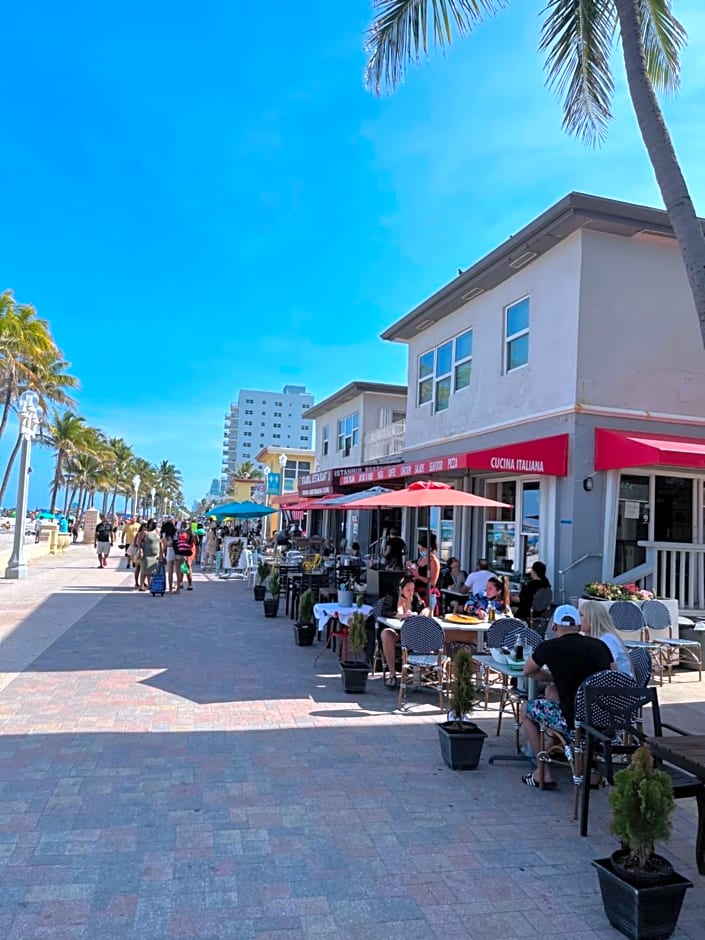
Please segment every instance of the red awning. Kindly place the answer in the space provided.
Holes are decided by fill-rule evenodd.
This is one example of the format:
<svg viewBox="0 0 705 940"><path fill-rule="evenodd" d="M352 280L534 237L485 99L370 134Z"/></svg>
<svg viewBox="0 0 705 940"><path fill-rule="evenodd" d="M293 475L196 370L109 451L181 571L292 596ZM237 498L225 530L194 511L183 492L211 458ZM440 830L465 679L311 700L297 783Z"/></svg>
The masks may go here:
<svg viewBox="0 0 705 940"><path fill-rule="evenodd" d="M630 467L662 465L692 468L705 468L705 439L678 437L669 435L642 433L635 431L619 431L597 428L595 432L595 470L600 471Z"/></svg>

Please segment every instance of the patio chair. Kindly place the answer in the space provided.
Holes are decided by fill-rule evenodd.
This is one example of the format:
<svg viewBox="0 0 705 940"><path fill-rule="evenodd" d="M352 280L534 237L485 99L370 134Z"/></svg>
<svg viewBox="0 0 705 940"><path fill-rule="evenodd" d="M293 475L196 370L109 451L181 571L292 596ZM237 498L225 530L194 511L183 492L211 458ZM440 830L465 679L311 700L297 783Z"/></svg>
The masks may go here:
<svg viewBox="0 0 705 940"><path fill-rule="evenodd" d="M451 667L450 659L445 655L443 631L436 621L429 617L421 615L410 617L401 624L401 646L402 658L398 706L402 705L409 687L430 689L438 694L439 708L444 711L449 690Z"/></svg>
<svg viewBox="0 0 705 940"><path fill-rule="evenodd" d="M585 738L583 726L586 721L586 693L588 689L609 690L615 695L615 690L636 688L635 680L631 676L611 670L602 670L588 677L579 687L576 693L574 708L574 729L566 735L545 726L540 726L541 748L536 758L539 769L538 778L540 787L544 786L541 764L550 763L568 767L571 773L574 787L573 810L573 818L578 819L578 810L580 787L585 776L589 787L590 772L584 759L584 750Z"/></svg>
<svg viewBox="0 0 705 940"><path fill-rule="evenodd" d="M526 623L518 618L508 617L502 617L494 622L485 635L485 651L505 645L505 637L515 631L528 629ZM500 698L508 684L508 677L494 669L490 665L478 664L478 672L480 683L479 689L484 693L484 708L488 709L489 694L492 689L500 689Z"/></svg>
<svg viewBox="0 0 705 940"><path fill-rule="evenodd" d="M679 664L681 655L688 657L697 665L699 676L699 681L702 681L702 657L701 646L698 641L678 638L673 637L670 613L666 605L658 600L649 600L642 605L642 612L648 633L648 638L663 648L662 658L663 665L668 669L668 682L672 682L672 670L674 662ZM667 631L668 637L652 636L652 631Z"/></svg>
<svg viewBox="0 0 705 940"><path fill-rule="evenodd" d="M652 674L652 661L651 656L648 650L641 648L634 648L627 651L633 668L637 686L642 687L648 687Z"/></svg>
<svg viewBox="0 0 705 940"><path fill-rule="evenodd" d="M506 708L510 707L515 723L515 739L516 751L520 754L520 708L522 703L528 700L526 680L520 675L515 678L503 677L511 680L503 685L499 705L499 710L496 736L500 735L503 716ZM525 652L529 647L533 651L542 641L541 634L526 626L509 630L509 633L504 636L504 646L513 646L517 636L520 636Z"/></svg>
<svg viewBox="0 0 705 940"><path fill-rule="evenodd" d="M586 713L582 728L585 739L585 762L588 767L596 758L604 767L606 778L611 785L614 781L615 763L613 759L616 748L613 742L617 740L621 742L617 747L622 755L630 753L644 741L645 736L642 729L634 719L635 714L647 705L651 705L654 738L663 736L663 728L686 737L686 732L676 726L662 722L656 687L615 690L605 689L590 693L586 697ZM698 816L696 832L696 861L699 873L705 876L705 785L697 777L664 762L658 762L658 767L668 773L671 778L674 799L695 797L697 806ZM589 780L587 772L582 785L580 836L587 836L588 830L590 789L587 785ZM634 739L630 746L624 742L630 739Z"/></svg>
<svg viewBox="0 0 705 940"><path fill-rule="evenodd" d="M533 598L531 611L527 623L534 630L543 638L545 634L550 621L550 616L553 600L553 593L551 588L543 587L536 592Z"/></svg>
<svg viewBox="0 0 705 940"><path fill-rule="evenodd" d="M609 614L615 626L622 636L623 641L628 650L639 648L647 650L651 656L654 670L658 673L661 686L663 682L663 648L647 638L646 624L642 610L634 601L617 601L610 606Z"/></svg>

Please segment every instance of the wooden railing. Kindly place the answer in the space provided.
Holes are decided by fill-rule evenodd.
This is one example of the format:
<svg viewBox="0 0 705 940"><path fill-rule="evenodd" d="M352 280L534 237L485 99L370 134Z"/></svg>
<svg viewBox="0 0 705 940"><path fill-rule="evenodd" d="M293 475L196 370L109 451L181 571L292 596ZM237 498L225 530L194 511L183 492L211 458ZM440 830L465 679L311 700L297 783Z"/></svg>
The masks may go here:
<svg viewBox="0 0 705 940"><path fill-rule="evenodd" d="M651 590L661 597L677 598L680 611L705 611L705 544L639 541L638 545L646 550L646 558L644 563L612 579L616 583L635 583L641 588Z"/></svg>

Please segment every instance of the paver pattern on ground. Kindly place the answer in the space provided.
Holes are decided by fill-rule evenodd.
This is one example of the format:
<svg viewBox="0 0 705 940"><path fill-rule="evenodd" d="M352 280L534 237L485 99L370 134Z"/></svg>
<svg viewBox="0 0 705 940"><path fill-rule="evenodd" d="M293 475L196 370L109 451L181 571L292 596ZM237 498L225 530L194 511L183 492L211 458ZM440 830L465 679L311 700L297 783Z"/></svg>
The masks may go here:
<svg viewBox="0 0 705 940"><path fill-rule="evenodd" d="M521 764L488 765L487 756L512 749L512 722L495 738L496 710L475 714L489 735L479 769L455 774L441 763L436 727L440 713L421 692L403 714L377 677L363 696L345 696L333 653L295 646L289 618L265 619L248 586L196 575L195 591L161 599L136 593L116 557L100 572L88 547L74 546L67 557L35 562L29 580L0 583L0 937L9 940L251 938L429 938L619 937L605 919L590 859L611 853L606 789L591 799L591 836L582 840L571 814L572 786L564 775L556 792L539 793L521 785ZM705 881L694 868L694 804L679 800L666 853L692 882L675 938L705 938ZM705 689L694 673L680 672L661 694L666 715L692 730L703 729Z"/></svg>

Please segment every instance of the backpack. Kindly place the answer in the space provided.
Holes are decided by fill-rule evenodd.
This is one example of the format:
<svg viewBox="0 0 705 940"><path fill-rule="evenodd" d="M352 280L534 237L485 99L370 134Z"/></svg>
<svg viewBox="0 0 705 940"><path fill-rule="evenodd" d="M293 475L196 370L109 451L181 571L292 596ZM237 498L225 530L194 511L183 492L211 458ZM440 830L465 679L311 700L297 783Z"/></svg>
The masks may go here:
<svg viewBox="0 0 705 940"><path fill-rule="evenodd" d="M193 545L191 533L187 531L181 531L179 534L175 542L175 553L182 556L188 556L191 554Z"/></svg>

